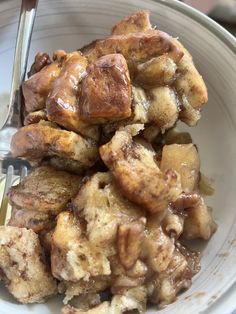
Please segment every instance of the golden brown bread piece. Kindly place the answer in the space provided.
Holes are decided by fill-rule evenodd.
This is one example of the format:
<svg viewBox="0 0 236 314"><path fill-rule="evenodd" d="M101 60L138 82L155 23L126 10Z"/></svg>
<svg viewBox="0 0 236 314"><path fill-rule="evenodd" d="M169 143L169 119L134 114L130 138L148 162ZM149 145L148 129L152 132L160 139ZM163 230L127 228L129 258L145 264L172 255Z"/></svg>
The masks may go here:
<svg viewBox="0 0 236 314"><path fill-rule="evenodd" d="M150 12L147 10L139 10L131 15L126 17L113 26L112 31L112 35L118 35L127 34L131 33L144 32L152 28L149 18Z"/></svg>
<svg viewBox="0 0 236 314"><path fill-rule="evenodd" d="M58 279L76 282L81 279L87 280L91 277L95 276L108 275L111 273L110 264L107 258L105 250L103 250L99 247L96 246L88 240L85 233L85 229L82 223L74 216L72 212L61 212L57 218L57 224L52 239L51 264L53 276Z"/></svg>
<svg viewBox="0 0 236 314"><path fill-rule="evenodd" d="M73 160L80 162L82 167L88 167L93 165L97 159L98 155L98 150L96 144L90 139L87 140L78 134L71 131L62 130L50 122L40 121L39 123L26 126L23 127L16 132L12 138L11 145L11 151L14 157L23 157L29 160L40 159L47 156L57 156Z"/></svg>
<svg viewBox="0 0 236 314"><path fill-rule="evenodd" d="M150 58L159 56L165 54L170 58L176 63L180 61L183 55L183 53L177 46L172 37L165 33L161 31L157 30L150 30L146 32L133 33L124 35L117 35L111 36L103 40L98 40L81 49L82 53L88 58L89 62L93 62L97 59L105 55L115 53L120 53L124 56L127 61L128 65L138 62L142 61L143 62L149 60Z"/></svg>
<svg viewBox="0 0 236 314"><path fill-rule="evenodd" d="M46 298L57 293L57 287L55 279L51 275L47 266L46 267L44 256L37 235L32 230L28 230L24 228L20 228L7 226L0 226L0 261L1 277L9 291L20 303L39 303L44 302Z"/></svg>
<svg viewBox="0 0 236 314"><path fill-rule="evenodd" d="M200 159L196 147L192 144L179 144L165 145L163 148L162 153L161 166L161 170L172 169L179 173L181 180L181 184L184 192L189 193L195 190L197 187L199 179Z"/></svg>
<svg viewBox="0 0 236 314"><path fill-rule="evenodd" d="M120 54L110 54L100 58L88 67L86 76L83 80L81 85L80 108L80 118L89 123L103 123L107 121L114 121L124 119L130 117L131 113L131 84L127 64L125 58Z"/></svg>
<svg viewBox="0 0 236 314"><path fill-rule="evenodd" d="M79 189L81 177L70 174L64 171L60 171L48 166L42 166L35 169L17 185L10 188L8 194L10 204L17 208L28 210L32 210L47 213L54 215L65 209L66 204L73 198Z"/></svg>
<svg viewBox="0 0 236 314"><path fill-rule="evenodd" d="M137 143L132 140L131 134L124 130L121 130L116 132L111 141L105 145L100 147L100 154L102 159L107 166L109 168L122 192L128 199L144 207L144 208L152 213L165 210L169 201L176 199L181 192L181 188L177 174L173 172L166 173L162 173L154 160L154 152Z"/></svg>
<svg viewBox="0 0 236 314"><path fill-rule="evenodd" d="M197 70L193 62L192 57L185 47L176 39L174 39L175 43L180 50L184 53L183 57L178 64L178 71L180 75L177 78L175 82L175 87L180 96L185 95L190 105L195 109L199 109L208 101L207 89L202 77Z"/></svg>
<svg viewBox="0 0 236 314"><path fill-rule="evenodd" d="M79 192L73 201L73 206L76 211L76 214L83 218L87 223L87 234L89 241L97 245L105 248L106 247L110 250L114 250L113 246L114 246L117 234L118 225L136 220L144 216L143 210L123 197L115 183L110 173L101 173L97 172L96 174L89 178L82 186Z"/></svg>
<svg viewBox="0 0 236 314"><path fill-rule="evenodd" d="M19 209L14 209L12 213L10 219L8 223L9 226L13 226L21 228L31 229L36 233L38 233L42 231L46 231L52 228L55 223L55 217L47 213L35 210Z"/></svg>
<svg viewBox="0 0 236 314"><path fill-rule="evenodd" d="M125 126L129 126L131 130L133 127L134 129L133 133L131 134L135 133L135 129L137 128L136 134L138 134L143 128L144 130L144 124L148 122L148 109L150 105L145 92L142 88L136 86L132 86L132 113L130 117L130 118L115 122L107 123L103 125L102 124L102 129L103 135L107 136L108 139L110 139L113 133L121 127Z"/></svg>
<svg viewBox="0 0 236 314"><path fill-rule="evenodd" d="M201 113L200 111L202 107L208 100L208 95L206 86L201 75L200 75L193 62L191 54L183 46L176 38L175 40L176 45L181 49L184 54L178 65L178 76L174 84L177 92L182 103L182 109L179 116L181 121L185 122L188 126L195 126L201 117Z"/></svg>
<svg viewBox="0 0 236 314"><path fill-rule="evenodd" d="M45 66L38 72L34 74L27 80L22 83L22 90L25 102L25 108L27 112L30 112L38 110L44 109L46 105L46 99L52 87L54 80L59 76L61 69L62 64L61 59L57 59L55 58L54 62ZM55 55L56 56L56 52Z"/></svg>
<svg viewBox="0 0 236 314"><path fill-rule="evenodd" d="M53 156L48 160L44 163L47 163L53 167L59 170L64 170L73 173L73 174L84 175L85 172L88 168L88 166L84 165L79 161L74 160L67 158L57 156Z"/></svg>
<svg viewBox="0 0 236 314"><path fill-rule="evenodd" d="M81 53L76 51L66 55L63 67L59 75L52 85L51 89L46 101L47 116L49 120L55 122L69 130L75 131L91 137L95 136L97 139L97 128L92 126L92 128L82 121L79 114L79 103L78 99L79 89L79 84L86 73L87 61L85 57L83 57Z"/></svg>

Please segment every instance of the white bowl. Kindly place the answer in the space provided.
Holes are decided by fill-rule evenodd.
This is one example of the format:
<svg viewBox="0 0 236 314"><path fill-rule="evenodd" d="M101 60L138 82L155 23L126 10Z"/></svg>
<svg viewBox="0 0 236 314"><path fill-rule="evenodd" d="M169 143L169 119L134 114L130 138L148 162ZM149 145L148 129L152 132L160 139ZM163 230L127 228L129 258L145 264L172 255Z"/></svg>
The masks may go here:
<svg viewBox="0 0 236 314"><path fill-rule="evenodd" d="M217 231L209 242L203 245L202 271L194 278L191 289L179 296L177 302L166 307L159 313L179 313L183 314L200 313L229 314L236 308L236 213L236 169L235 165L236 159L236 62L235 58L236 48L236 42L234 38L217 24L197 11L179 2L171 0L160 1L142 0L99 0L40 0L31 49L30 64L37 51L52 51L59 48L71 51L96 38L101 38L108 34L112 25L121 18L138 9L143 8L150 10L152 23L156 24L158 28L180 38L181 42L189 49L199 70L203 76L208 87L209 95L209 101L203 112L202 119L196 128L188 128L199 148L202 164L203 173L214 179L215 195L206 201L214 210L214 215L219 226ZM20 0L9 0L0 2L0 91L1 111L5 111L3 105L7 102L10 84L13 53ZM26 306L17 304L9 295L2 286L0 292L0 313L4 314L13 313L59 313L62 304L59 298L51 299L47 304ZM156 309L150 309L147 313L155 313Z"/></svg>

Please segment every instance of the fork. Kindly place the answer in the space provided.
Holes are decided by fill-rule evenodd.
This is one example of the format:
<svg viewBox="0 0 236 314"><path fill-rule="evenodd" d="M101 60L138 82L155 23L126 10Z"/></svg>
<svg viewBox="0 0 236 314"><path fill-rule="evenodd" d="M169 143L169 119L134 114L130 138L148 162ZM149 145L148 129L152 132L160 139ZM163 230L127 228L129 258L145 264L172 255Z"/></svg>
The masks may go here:
<svg viewBox="0 0 236 314"><path fill-rule="evenodd" d="M25 177L30 166L28 162L18 158L13 158L11 154L10 147L11 138L22 125L22 110L21 84L25 77L32 33L35 19L38 0L22 0L17 34L15 52L13 67L12 80L8 110L7 117L3 126L0 132L0 157L1 173L6 174L5 184L0 209L0 225L4 225L6 222L6 218L8 206L7 192L9 188L13 183L14 175L20 175L20 181ZM0 181L4 180L3 176Z"/></svg>

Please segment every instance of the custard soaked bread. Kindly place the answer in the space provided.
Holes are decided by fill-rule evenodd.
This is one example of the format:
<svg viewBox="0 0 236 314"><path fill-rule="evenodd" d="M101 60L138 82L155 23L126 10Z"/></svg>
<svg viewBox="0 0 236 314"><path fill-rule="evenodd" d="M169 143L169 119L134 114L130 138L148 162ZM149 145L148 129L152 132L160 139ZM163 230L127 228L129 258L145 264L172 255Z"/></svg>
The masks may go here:
<svg viewBox="0 0 236 314"><path fill-rule="evenodd" d="M3 280L10 293L21 303L39 303L44 302L46 298L57 293L57 288L56 281L51 275L49 267L46 263L43 251L40 245L37 235L32 230L28 230L24 228L20 228L7 226L0 226L0 264L1 272L0 279Z"/></svg>
<svg viewBox="0 0 236 314"><path fill-rule="evenodd" d="M35 210L56 215L61 211L65 209L67 203L75 196L79 189L81 180L81 177L63 171L59 171L49 166L41 166L32 171L22 182L15 186L11 187L8 193L8 197L11 204L12 205L17 208L23 208L29 210Z"/></svg>
<svg viewBox="0 0 236 314"><path fill-rule="evenodd" d="M106 121L121 120L130 117L131 113L131 84L127 64L125 58L120 54L110 54L100 58L87 68L87 75L82 82L81 91L82 89L81 97L80 110L81 118L90 123L105 123Z"/></svg>
<svg viewBox="0 0 236 314"><path fill-rule="evenodd" d="M13 211L7 226L0 229L0 275L10 292L22 303L41 302L47 297L56 293L64 295L63 314L90 313L119 314L134 310L144 314L149 303L161 308L176 300L178 294L191 286L192 278L200 269L200 253L192 251L183 244L195 239L208 240L217 229L211 209L207 205L203 197L200 169L200 158L199 151L188 132L179 132L176 127L180 120L193 127L201 117L201 109L207 101L207 89L193 62L191 55L177 39L151 25L148 11L141 10L119 21L112 29L111 35L106 38L97 40L76 51L68 52L56 50L51 58L47 53L38 53L29 73L29 79L24 82L22 87L25 100L24 126L12 137L12 156L28 159L34 167L30 174L17 185L10 188L8 195Z"/></svg>
<svg viewBox="0 0 236 314"><path fill-rule="evenodd" d="M178 174L171 170L162 173L155 161L155 153L144 146L132 140L131 134L125 130L120 131L117 131L110 142L100 147L100 154L102 159L112 173L123 194L130 200L142 206L147 210L153 213L164 210L167 206L169 202L174 201L182 191Z"/></svg>
<svg viewBox="0 0 236 314"><path fill-rule="evenodd" d="M61 129L55 124L41 120L39 123L27 125L21 128L12 138L11 147L12 153L14 157L22 157L32 161L41 161L45 157L60 157L73 162L77 162L78 168L82 170L88 168L94 164L98 157L98 150L97 145L93 140L84 138L80 135L74 132Z"/></svg>

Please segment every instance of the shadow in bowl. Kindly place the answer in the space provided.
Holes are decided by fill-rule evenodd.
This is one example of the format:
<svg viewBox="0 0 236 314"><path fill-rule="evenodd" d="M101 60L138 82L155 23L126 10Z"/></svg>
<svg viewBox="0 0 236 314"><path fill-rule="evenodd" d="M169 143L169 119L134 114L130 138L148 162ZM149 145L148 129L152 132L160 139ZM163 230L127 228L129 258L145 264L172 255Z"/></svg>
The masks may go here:
<svg viewBox="0 0 236 314"><path fill-rule="evenodd" d="M17 304L18 304L20 303L16 301L10 294L5 287L3 283L1 283L0 286L0 295L1 295L0 299L10 303Z"/></svg>

